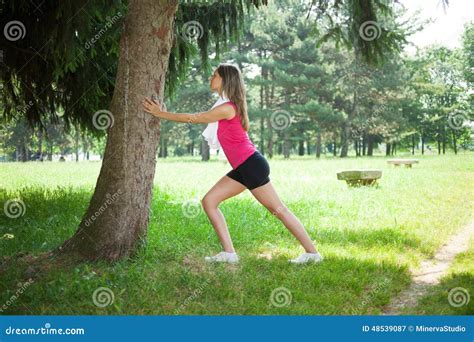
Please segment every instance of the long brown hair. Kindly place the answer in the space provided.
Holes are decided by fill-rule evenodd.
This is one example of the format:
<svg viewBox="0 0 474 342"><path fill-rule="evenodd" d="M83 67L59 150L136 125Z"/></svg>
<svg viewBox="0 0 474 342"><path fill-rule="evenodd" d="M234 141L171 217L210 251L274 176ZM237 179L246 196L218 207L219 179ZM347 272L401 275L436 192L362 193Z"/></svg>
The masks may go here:
<svg viewBox="0 0 474 342"><path fill-rule="evenodd" d="M245 131L248 131L250 127L249 123L249 119L247 109L246 94L245 87L241 71L236 65L227 63L220 63L217 69L218 74L222 77L222 90L223 94L231 101L235 103L237 107L240 114L240 119L242 126Z"/></svg>

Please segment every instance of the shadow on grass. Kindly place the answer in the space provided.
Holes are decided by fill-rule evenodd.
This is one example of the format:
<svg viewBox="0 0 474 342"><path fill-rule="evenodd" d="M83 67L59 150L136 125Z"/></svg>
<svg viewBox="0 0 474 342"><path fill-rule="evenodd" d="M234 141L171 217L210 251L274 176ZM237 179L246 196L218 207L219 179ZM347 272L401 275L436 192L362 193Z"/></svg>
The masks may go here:
<svg viewBox="0 0 474 342"><path fill-rule="evenodd" d="M412 315L474 315L474 287L474 275L470 273L456 273L444 278L440 284L433 287L429 291L424 297L419 300L418 305L414 308L405 309L401 314Z"/></svg>
<svg viewBox="0 0 474 342"><path fill-rule="evenodd" d="M68 271L57 269L53 270L40 279L28 285L21 294L15 293L21 285L11 277L21 272L21 268L11 269L7 283L2 284L0 303L9 303L2 314L34 315L121 315L176 315L335 315L378 314L382 306L388 303L392 296L409 284L410 276L406 269L387 263L377 264L373 262L328 255L322 263L307 265L290 265L287 258L277 257L271 260L262 260L248 254L242 256L240 265L208 264L198 255L189 255L184 259L166 262L148 257L131 262L120 262L113 266L102 264L82 264ZM108 306L100 307L95 304L93 299L96 289L109 288L113 298Z"/></svg>
<svg viewBox="0 0 474 342"><path fill-rule="evenodd" d="M236 266L224 265L208 265L202 259L200 252L209 248L209 240L198 238L193 249L177 249L172 256L163 257L162 252L148 248L136 260L122 261L112 266L99 263L93 264L84 263L68 269L54 268L29 285L21 294L16 293L28 280L24 275L28 265L8 264L0 282L1 292L0 305L9 302L3 314L176 314L176 308L186 304L179 314L377 314L382 306L388 303L390 298L409 284L409 274L405 268L388 263L326 255L324 263L316 265L289 265L287 256L276 255L272 260L257 259L259 240L256 246L242 250L242 263ZM0 199L21 198L26 206L25 214L15 219L4 216L0 218L0 237L12 233L15 238L1 239L0 246L3 255L13 255L19 252L40 253L54 248L74 233L92 195L92 189L64 188L28 188L16 193L0 192ZM366 247L380 246L417 247L421 243L390 229L375 230L344 231L324 230L318 232L321 243L354 244ZM173 195L155 190L153 204L154 216L162 210L165 202L167 214L163 214L160 225L167 224L166 220L173 220L176 212L182 210L181 201L174 201ZM93 304L92 295L100 287L108 287L114 292L115 302L103 309ZM276 289L285 289L290 292L291 304L276 306L270 299ZM169 237L163 236L154 237L166 241L158 244L168 250L175 250L175 240L166 242ZM204 282L206 287L194 300L188 300ZM252 206L250 202L241 201L243 206ZM274 294L277 299L282 295ZM215 234L209 230L206 234Z"/></svg>

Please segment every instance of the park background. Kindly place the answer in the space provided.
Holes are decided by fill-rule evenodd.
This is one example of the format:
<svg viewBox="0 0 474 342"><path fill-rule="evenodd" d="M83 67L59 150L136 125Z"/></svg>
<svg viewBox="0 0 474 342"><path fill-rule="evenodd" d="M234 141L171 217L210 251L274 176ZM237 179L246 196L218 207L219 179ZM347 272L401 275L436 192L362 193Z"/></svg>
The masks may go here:
<svg viewBox="0 0 474 342"><path fill-rule="evenodd" d="M5 314L365 314L473 314L474 242L472 235L474 180L474 152L472 102L474 31L470 1L455 3L440 1L424 2L417 13L409 2L379 1L180 1L172 16L173 1L103 1L82 4L20 1L2 5L5 25L0 48L1 66L0 193L4 211L0 217L0 313ZM154 94L165 101L168 111L193 113L210 109L217 96L210 93L208 77L219 62L234 62L244 73L251 127L249 136L270 163L272 180L282 200L299 217L325 258L324 263L308 267L291 267L286 260L301 253L301 247L282 225L246 191L220 205L242 261L238 266L205 264L203 257L219 250L220 244L198 200L231 168L221 152L209 149L201 134L206 125L184 124L147 117L138 105L143 97ZM465 245L450 258L448 268L436 282L422 285L416 299L394 308L392 300L412 287L416 271L426 260L432 260L453 237L465 237ZM383 172L375 187L350 187L335 176L339 171L372 168ZM395 168L386 162L394 158L416 158L420 162L411 168ZM450 26L439 32L440 22L429 22L426 13L436 13L437 18L450 18ZM94 243L79 244L83 231ZM439 33L439 41L426 42Z"/></svg>

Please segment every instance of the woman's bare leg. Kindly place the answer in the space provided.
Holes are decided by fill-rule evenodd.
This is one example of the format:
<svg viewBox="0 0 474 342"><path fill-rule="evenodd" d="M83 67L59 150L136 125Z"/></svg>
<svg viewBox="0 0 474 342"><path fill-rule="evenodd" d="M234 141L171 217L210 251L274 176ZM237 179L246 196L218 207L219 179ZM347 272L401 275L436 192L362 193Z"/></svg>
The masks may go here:
<svg viewBox="0 0 474 342"><path fill-rule="evenodd" d="M218 207L221 202L240 193L246 189L247 189L244 185L225 175L208 191L201 201L203 207L218 236L222 246L225 252L235 252L225 219L221 211Z"/></svg>
<svg viewBox="0 0 474 342"><path fill-rule="evenodd" d="M266 184L250 191L260 203L264 205L271 213L280 219L288 230L297 238L308 253L316 253L317 251L308 234L299 220L282 202L279 197L270 180L267 184Z"/></svg>

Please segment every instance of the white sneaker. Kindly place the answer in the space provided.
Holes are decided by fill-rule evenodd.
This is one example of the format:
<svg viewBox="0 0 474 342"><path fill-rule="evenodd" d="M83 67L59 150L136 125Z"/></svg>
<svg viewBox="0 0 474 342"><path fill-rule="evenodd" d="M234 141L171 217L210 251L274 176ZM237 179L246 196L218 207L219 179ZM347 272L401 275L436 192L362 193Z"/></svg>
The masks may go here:
<svg viewBox="0 0 474 342"><path fill-rule="evenodd" d="M304 264L312 262L316 262L315 263L323 261L324 258L317 252L318 253L305 253L301 254L298 258L289 260L290 263L299 264Z"/></svg>
<svg viewBox="0 0 474 342"><path fill-rule="evenodd" d="M205 257L205 260L209 262L225 262L234 264L239 262L239 258L237 254L234 251L234 253L222 251L223 252L221 252L214 256L209 256Z"/></svg>

